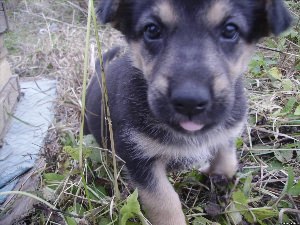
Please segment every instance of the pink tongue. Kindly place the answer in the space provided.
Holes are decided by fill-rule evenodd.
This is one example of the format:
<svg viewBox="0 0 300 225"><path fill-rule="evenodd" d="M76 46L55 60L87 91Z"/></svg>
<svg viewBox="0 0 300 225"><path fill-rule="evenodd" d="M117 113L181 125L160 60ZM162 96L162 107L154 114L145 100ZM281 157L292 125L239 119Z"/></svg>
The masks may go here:
<svg viewBox="0 0 300 225"><path fill-rule="evenodd" d="M200 124L197 124L193 122L189 121L185 122L181 122L180 125L182 128L188 131L197 131L202 129L204 125Z"/></svg>

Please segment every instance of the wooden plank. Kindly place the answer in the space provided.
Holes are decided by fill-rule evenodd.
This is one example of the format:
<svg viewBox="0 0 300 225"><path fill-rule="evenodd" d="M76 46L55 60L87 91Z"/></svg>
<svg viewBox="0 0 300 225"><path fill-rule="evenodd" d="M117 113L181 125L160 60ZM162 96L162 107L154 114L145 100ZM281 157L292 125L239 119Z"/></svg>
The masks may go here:
<svg viewBox="0 0 300 225"><path fill-rule="evenodd" d="M10 68L10 66L6 59L2 59L2 61L0 58L0 91L2 90L9 80L11 78L12 74Z"/></svg>
<svg viewBox="0 0 300 225"><path fill-rule="evenodd" d="M8 81L12 74L10 68L10 66L6 59L7 51L4 45L3 35L0 35L0 92L4 86Z"/></svg>
<svg viewBox="0 0 300 225"><path fill-rule="evenodd" d="M1 61L5 58L7 54L7 50L4 46L3 34L2 36L0 33L0 61Z"/></svg>
<svg viewBox="0 0 300 225"><path fill-rule="evenodd" d="M0 216L0 224L12 224L17 223L19 219L23 218L28 215L33 211L34 205L38 203L38 201L32 198L18 195L10 195L6 201L2 206L3 210ZM16 186L14 190L32 193L35 195L38 190L41 181L40 174L45 166L45 161L41 158L35 163L35 167L25 174L22 177Z"/></svg>
<svg viewBox="0 0 300 225"><path fill-rule="evenodd" d="M5 32L9 29L8 24L6 11L5 7L4 2L3 0L0 0L0 34Z"/></svg>
<svg viewBox="0 0 300 225"><path fill-rule="evenodd" d="M5 132L8 127L9 120L19 98L20 92L19 81L18 76L11 76L8 81L0 91L0 140L2 140L4 136Z"/></svg>

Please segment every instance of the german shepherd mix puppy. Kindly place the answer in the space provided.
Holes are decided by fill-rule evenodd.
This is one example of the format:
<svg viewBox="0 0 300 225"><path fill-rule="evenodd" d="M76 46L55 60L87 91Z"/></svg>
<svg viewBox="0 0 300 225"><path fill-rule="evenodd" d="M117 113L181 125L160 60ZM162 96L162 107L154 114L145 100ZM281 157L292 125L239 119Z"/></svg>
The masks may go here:
<svg viewBox="0 0 300 225"><path fill-rule="evenodd" d="M109 104L116 150L118 154L126 163L130 179L138 189L142 204L151 223L155 225L182 225L186 223L179 198L166 176L167 171L190 168L197 165L210 174L220 174L231 178L237 170L237 160L235 146L235 139L241 132L245 123L247 109L242 75L259 39L270 34L278 35L289 27L292 19L281 0L100 0L98 15L102 23L109 23L124 34L129 46L129 52L108 62L105 68ZM98 74L92 78L87 91L86 133L92 133L101 144L101 108L102 103L101 90L98 80L101 72L98 64Z"/></svg>

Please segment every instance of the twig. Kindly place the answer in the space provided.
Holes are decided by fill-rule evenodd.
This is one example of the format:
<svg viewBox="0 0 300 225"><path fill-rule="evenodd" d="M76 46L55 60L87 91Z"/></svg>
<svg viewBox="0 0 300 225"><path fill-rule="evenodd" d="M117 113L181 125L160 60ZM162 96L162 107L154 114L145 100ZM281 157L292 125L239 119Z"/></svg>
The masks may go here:
<svg viewBox="0 0 300 225"><path fill-rule="evenodd" d="M80 11L84 14L85 14L86 17L87 15L86 9L85 11L83 8L76 4L71 2L72 1L67 1L68 5L69 4Z"/></svg>
<svg viewBox="0 0 300 225"><path fill-rule="evenodd" d="M300 210L294 209L284 208L280 210L279 215L279 223L282 224L283 224L283 217L286 212L289 213L296 214L300 214Z"/></svg>
<svg viewBox="0 0 300 225"><path fill-rule="evenodd" d="M73 27L79 29L87 30L87 27L77 26L66 22L60 21L60 20L45 16L43 17L42 15L38 14L23 10L20 10L20 12L24 12L30 15L32 15L38 17L42 17L44 19L50 20L55 22L67 25L70 27Z"/></svg>
<svg viewBox="0 0 300 225"><path fill-rule="evenodd" d="M261 49L272 51L283 54L293 56L300 58L300 55L295 54L281 51L281 50L276 49L267 47L260 44L257 44L256 46Z"/></svg>
<svg viewBox="0 0 300 225"><path fill-rule="evenodd" d="M299 210L295 202L294 201L293 197L290 195L288 195L289 199L290 199L290 203L293 205L294 209ZM300 213L298 214L297 215L298 222L300 222ZM298 179L296 178L298 181L299 179L298 177Z"/></svg>
<svg viewBox="0 0 300 225"><path fill-rule="evenodd" d="M68 217L79 218L84 218L84 216L77 215L66 212L56 209L46 207L46 205L42 204L38 204L40 205L35 205L35 208L41 210L47 211L49 210L53 213L57 213L62 214Z"/></svg>
<svg viewBox="0 0 300 225"><path fill-rule="evenodd" d="M263 128L257 127L253 127L255 126L251 127L251 129L252 129L266 133L273 134L275 136L280 136L291 139L295 141L300 142L300 140L297 139L288 135L281 133L273 131L268 130Z"/></svg>
<svg viewBox="0 0 300 225"><path fill-rule="evenodd" d="M118 186L118 173L117 168L116 153L114 141L113 131L111 118L109 105L108 101L109 101L108 97L108 93L106 83L106 78L104 68L104 64L102 56L102 52L101 43L99 38L99 34L97 24L96 14L95 13L94 6L92 3L92 14L95 33L97 46L98 48L98 55L100 62L101 71L101 75L102 81L101 79L102 95L103 107L106 117L108 127L109 131L109 135L111 147L113 164L114 180L114 189L116 200L119 201L120 199L120 192Z"/></svg>

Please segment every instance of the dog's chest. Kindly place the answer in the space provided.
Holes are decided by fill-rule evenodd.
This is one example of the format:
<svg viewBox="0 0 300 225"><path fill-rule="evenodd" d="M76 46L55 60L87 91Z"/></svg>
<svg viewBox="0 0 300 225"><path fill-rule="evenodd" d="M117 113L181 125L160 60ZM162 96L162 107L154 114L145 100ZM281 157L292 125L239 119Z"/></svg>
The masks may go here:
<svg viewBox="0 0 300 225"><path fill-rule="evenodd" d="M162 142L149 137L145 134L135 131L130 132L129 140L133 149L134 157L143 159L148 158L156 158L164 162L170 170L174 170L194 167L200 167L207 164L214 156L216 152L222 143L228 142L227 137L223 137L219 136L217 141L213 141L208 138L200 142L197 138L183 138L179 140L174 140L167 143Z"/></svg>
<svg viewBox="0 0 300 225"><path fill-rule="evenodd" d="M199 137L195 136L193 137L176 135L172 136L171 140L169 136L166 140L162 138L158 140L134 129L130 129L126 131L126 142L130 144L133 157L139 159L148 159L155 158L164 162L171 169L181 169L195 167L199 168L205 166L213 159L218 151L230 151L233 149L229 149L229 145L241 131L244 123L240 122L230 129L216 129Z"/></svg>

